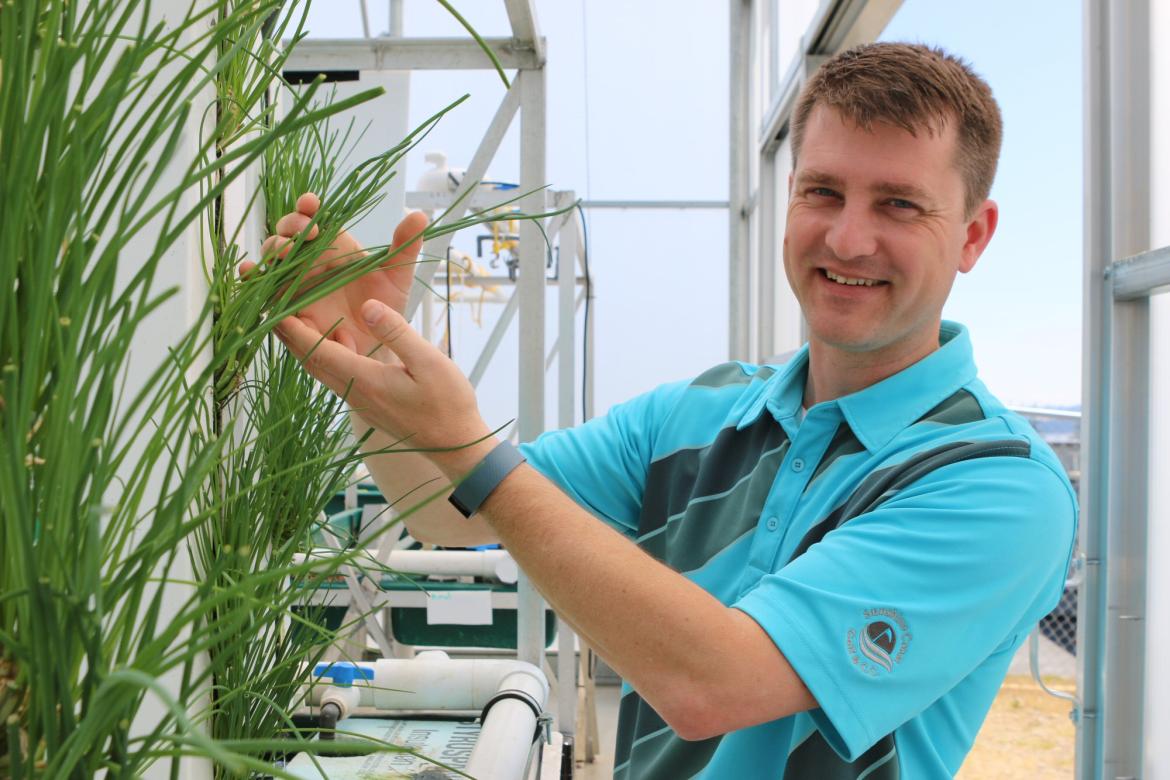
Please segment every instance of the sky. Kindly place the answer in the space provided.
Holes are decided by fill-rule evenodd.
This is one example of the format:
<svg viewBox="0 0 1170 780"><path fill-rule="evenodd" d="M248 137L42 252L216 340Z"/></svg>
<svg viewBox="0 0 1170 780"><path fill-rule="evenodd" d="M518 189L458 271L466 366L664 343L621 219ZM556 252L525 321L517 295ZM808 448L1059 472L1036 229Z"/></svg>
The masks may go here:
<svg viewBox="0 0 1170 780"><path fill-rule="evenodd" d="M944 315L971 327L981 377L1005 402L1026 405L1071 405L1080 402L1081 173L1080 4L1061 0L988 0L978 7L922 0L905 0L882 39L931 42L964 57L989 81L1006 118L1004 148L993 194L1002 209L999 231L973 273L959 279ZM725 4L696 0L537 0L539 25L548 42L548 179L551 187L592 199L726 199L728 190L728 16ZM595 386L596 412L664 382L693 375L727 358L728 225L726 211L592 211L588 219L590 257L596 292ZM409 115L416 122L465 93L470 99L445 119L408 159L405 178L411 186L425 169L422 154L441 149L457 167L470 159L505 89L494 72L416 72L410 76ZM515 416L515 350L502 350L481 385L481 408L489 422ZM311 9L309 29L317 37L360 37L359 3L334 1ZM407 36L462 35L462 29L432 0L405 0L404 22ZM456 310L452 336L457 362L469 370L497 311L488 306L479 325L467 306ZM483 35L508 34L503 2L457 2L458 8ZM490 179L518 179L518 134L514 127L489 171ZM373 33L386 29L386 3L370 2ZM456 247L474 251L474 235L456 239Z"/></svg>
<svg viewBox="0 0 1170 780"><path fill-rule="evenodd" d="M943 315L970 325L982 379L1008 403L1058 405L1079 403L1081 372L1082 159L1081 4L1057 0L983 3L978 12L926 0L906 0L882 36L886 40L906 40L937 44L967 59L991 86L1004 114L1004 142L997 176L991 195L1000 205L1000 223L994 238L973 272L959 279Z"/></svg>

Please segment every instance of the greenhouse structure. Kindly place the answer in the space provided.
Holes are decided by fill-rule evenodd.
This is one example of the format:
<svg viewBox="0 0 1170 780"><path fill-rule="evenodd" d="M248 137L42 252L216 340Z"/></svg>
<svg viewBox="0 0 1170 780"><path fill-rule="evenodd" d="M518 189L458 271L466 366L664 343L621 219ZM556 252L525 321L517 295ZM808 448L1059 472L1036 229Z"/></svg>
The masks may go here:
<svg viewBox="0 0 1170 780"><path fill-rule="evenodd" d="M1170 430L1170 304L1170 88L1170 1L952 4L918 0L747 0L632 3L543 0L9 0L0 4L0 265L6 289L0 316L0 778L477 778L481 780L822 778L1170 780L1170 674L1157 649L1170 642Z"/></svg>

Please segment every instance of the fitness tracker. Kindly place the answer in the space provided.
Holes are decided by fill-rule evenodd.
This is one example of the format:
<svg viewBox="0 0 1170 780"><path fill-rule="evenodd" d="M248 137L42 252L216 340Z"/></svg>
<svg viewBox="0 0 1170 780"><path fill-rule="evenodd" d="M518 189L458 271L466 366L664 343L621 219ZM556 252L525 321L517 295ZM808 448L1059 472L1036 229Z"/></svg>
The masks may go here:
<svg viewBox="0 0 1170 780"><path fill-rule="evenodd" d="M506 440L499 444L478 464L471 471L449 496L448 501L465 517L471 517L505 477L526 460L522 454Z"/></svg>

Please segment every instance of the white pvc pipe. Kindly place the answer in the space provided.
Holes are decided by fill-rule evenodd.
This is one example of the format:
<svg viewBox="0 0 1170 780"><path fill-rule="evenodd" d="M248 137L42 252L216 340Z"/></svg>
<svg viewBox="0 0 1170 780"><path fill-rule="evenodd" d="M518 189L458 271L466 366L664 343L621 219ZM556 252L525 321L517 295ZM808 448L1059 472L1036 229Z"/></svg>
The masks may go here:
<svg viewBox="0 0 1170 780"><path fill-rule="evenodd" d="M531 706L521 699L505 698L496 701L485 718L477 741L468 762L466 772L473 777L480 778L520 779L524 777L532 754L532 749L537 737L538 718ZM530 696L539 703L542 709L547 696L547 682L535 667L524 664L528 668L510 673L500 682L499 691L512 691Z"/></svg>
<svg viewBox="0 0 1170 780"><path fill-rule="evenodd" d="M536 681L525 688L543 707L548 697L548 683L542 672L531 664L505 659L452 659L440 651L427 651L412 659L381 659L369 662L358 662L356 666L373 671L373 680L355 680L351 688L359 692L358 705L383 710L479 710L499 691L505 679L514 682L517 675L526 675ZM309 702L314 705L321 704L332 686L322 684L313 686L309 693Z"/></svg>
<svg viewBox="0 0 1170 780"><path fill-rule="evenodd" d="M468 576L497 580L506 584L516 583L519 569L510 554L503 550L392 550L385 564L392 572L415 575ZM337 551L327 548L319 548L309 555L318 558L327 559L335 556ZM368 565L372 567L380 567L371 554L354 560L354 566ZM296 560L305 560L303 555Z"/></svg>
<svg viewBox="0 0 1170 780"><path fill-rule="evenodd" d="M471 576L497 580L509 584L517 582L518 568L510 554L503 550L453 551L395 550L390 553L387 565L392 571L410 574L458 576Z"/></svg>
<svg viewBox="0 0 1170 780"><path fill-rule="evenodd" d="M519 661L487 659L451 659L442 651L427 651L412 659L383 659L354 665L373 672L372 680L354 680L353 686L314 685L309 692L308 701L316 706L329 702L338 706L343 718L351 715L359 705L382 710L480 710L498 694L512 692L517 696L498 699L488 711L465 770L473 777L506 780L523 778L536 741L539 715L527 701L532 700L542 713L548 701L549 687L544 674L535 666Z"/></svg>

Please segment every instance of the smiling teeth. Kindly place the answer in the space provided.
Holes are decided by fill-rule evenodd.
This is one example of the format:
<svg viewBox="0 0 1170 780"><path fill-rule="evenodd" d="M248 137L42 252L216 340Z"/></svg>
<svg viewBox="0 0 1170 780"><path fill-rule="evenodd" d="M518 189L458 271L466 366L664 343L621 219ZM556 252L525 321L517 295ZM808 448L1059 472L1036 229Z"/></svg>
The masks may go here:
<svg viewBox="0 0 1170 780"><path fill-rule="evenodd" d="M879 283L877 280L852 278L838 275L830 271L825 270L826 277L839 284L871 287Z"/></svg>

